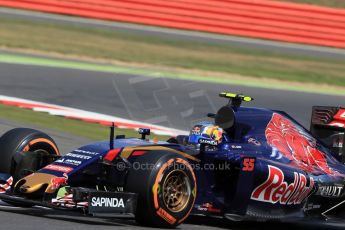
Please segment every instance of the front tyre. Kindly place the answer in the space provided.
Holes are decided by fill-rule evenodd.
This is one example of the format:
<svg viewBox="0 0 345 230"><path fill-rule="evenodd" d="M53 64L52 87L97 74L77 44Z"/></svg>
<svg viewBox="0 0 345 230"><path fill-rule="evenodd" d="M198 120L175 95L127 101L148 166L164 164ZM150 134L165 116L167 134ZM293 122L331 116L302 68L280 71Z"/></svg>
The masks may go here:
<svg viewBox="0 0 345 230"><path fill-rule="evenodd" d="M158 151L150 151L135 161L128 175L127 182L127 191L133 192L138 194L138 202L136 214L136 218L137 222L143 225L164 228L174 228L183 222L189 215L194 205L196 194L196 178L190 163L183 157L174 153Z"/></svg>
<svg viewBox="0 0 345 230"><path fill-rule="evenodd" d="M40 161L39 159L32 159L32 161L27 160L23 160L19 153L22 152L35 152L35 153L39 152L45 155L60 155L58 148L56 144L52 138L46 134L42 132L33 129L25 128L15 128L5 133L0 139L0 154L1 158L0 165L0 172L3 173L11 174L15 181L19 180L22 176L21 174L23 169L31 171L35 171L43 167L51 162Z"/></svg>
<svg viewBox="0 0 345 230"><path fill-rule="evenodd" d="M0 164L0 173L10 174L14 180L13 184L24 176L23 174L25 170L33 172L47 165L50 161L43 161L39 158L35 157L26 157L31 153L39 153L42 155L60 155L59 151L53 139L46 134L42 132L33 129L23 128L15 128L5 133L0 139L0 155L1 159ZM3 200L10 204L16 206L29 207L32 205L22 205L24 204Z"/></svg>

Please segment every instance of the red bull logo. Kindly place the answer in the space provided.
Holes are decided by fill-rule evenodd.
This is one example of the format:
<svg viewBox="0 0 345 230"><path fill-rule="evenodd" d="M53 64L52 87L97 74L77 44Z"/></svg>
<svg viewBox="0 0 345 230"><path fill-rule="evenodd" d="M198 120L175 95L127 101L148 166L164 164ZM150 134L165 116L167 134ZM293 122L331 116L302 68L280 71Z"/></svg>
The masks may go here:
<svg viewBox="0 0 345 230"><path fill-rule="evenodd" d="M314 180L311 176L307 187L308 180L304 174L294 172L294 181L290 184L285 181L285 177L283 171L276 167L269 165L269 172L267 180L256 188L254 190L252 193L251 198L253 200L275 204L277 203L285 205L297 205L302 203L311 193L314 187Z"/></svg>
<svg viewBox="0 0 345 230"><path fill-rule="evenodd" d="M64 172L63 177L56 177L51 179L51 188L52 190L56 190L62 186L67 185L68 177L69 176L65 173Z"/></svg>
<svg viewBox="0 0 345 230"><path fill-rule="evenodd" d="M319 150L316 146L316 140L309 134L304 130L296 125L291 121L279 114L274 113L270 122L268 123L265 134L266 135L267 143L271 146L277 149L283 156L292 161L300 168L309 172L311 172L315 169L318 169L322 171L327 174L334 175L338 173L329 167L325 153Z"/></svg>

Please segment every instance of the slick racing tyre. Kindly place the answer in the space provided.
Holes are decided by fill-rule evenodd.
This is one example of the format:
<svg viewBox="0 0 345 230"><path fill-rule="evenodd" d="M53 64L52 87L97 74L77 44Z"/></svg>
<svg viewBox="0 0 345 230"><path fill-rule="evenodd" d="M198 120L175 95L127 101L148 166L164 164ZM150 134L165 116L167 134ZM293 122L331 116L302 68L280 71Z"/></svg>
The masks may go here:
<svg viewBox="0 0 345 230"><path fill-rule="evenodd" d="M23 177L23 170L34 172L41 168L50 163L49 160L38 159L38 156L48 155L60 155L59 151L56 144L53 139L46 134L39 131L33 129L23 128L15 128L5 133L0 139L0 155L1 159L0 164L0 173L4 173L12 175L15 184L15 182ZM25 152L40 153L31 155L34 157L27 157L31 154L25 156Z"/></svg>
<svg viewBox="0 0 345 230"><path fill-rule="evenodd" d="M140 224L148 226L164 228L174 228L183 222L189 215L194 205L196 194L196 179L192 168L188 161L183 157L174 153L161 151L150 151L136 160L133 164L128 174L126 190L138 194L138 200L136 212L136 221Z"/></svg>

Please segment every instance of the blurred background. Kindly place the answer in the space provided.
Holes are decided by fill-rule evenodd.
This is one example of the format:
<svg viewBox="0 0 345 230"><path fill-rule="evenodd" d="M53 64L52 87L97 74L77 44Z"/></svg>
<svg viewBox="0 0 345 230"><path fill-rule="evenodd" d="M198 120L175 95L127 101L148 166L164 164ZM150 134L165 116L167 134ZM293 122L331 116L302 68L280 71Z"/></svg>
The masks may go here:
<svg viewBox="0 0 345 230"><path fill-rule="evenodd" d="M47 128L87 139L104 139L108 129L98 124L109 125L112 121L128 135L134 135L133 127L149 126L156 134L165 135L184 133L195 123L206 118L207 113L215 111L227 101L218 97L219 92L228 91L252 96L256 99L245 106L257 106L286 111L308 129L313 105L345 106L345 2L341 0L293 0L289 1L253 0L175 0L171 1L155 0L22 0L13 1L0 0L0 103L0 118L4 121ZM56 117L21 109L17 107L47 112L60 117ZM62 141L67 150L78 144L72 141L70 146ZM70 120L63 117L75 118ZM78 121L87 121L93 124Z"/></svg>
<svg viewBox="0 0 345 230"><path fill-rule="evenodd" d="M100 124L107 125L112 121L127 135L136 135L133 129L143 126L151 127L160 139L166 139L169 134L187 132L194 123L204 119L207 113L214 112L227 101L218 97L220 91L228 91L252 96L256 99L245 106L265 107L286 111L307 128L309 127L312 105L345 106L345 1L341 0L179 0L14 0L0 0L0 133L18 126L40 128L52 135L65 152L93 140L106 139L108 130ZM57 225L70 226L76 229L71 223L57 221ZM28 226L34 225L35 219L31 217ZM182 228L197 228L191 223ZM16 223L8 222L8 227L13 227ZM225 227L238 228L237 224ZM15 219L13 214L9 214L9 219ZM119 226L131 224L119 222ZM212 228L225 228L217 225ZM36 111L47 112L56 116Z"/></svg>

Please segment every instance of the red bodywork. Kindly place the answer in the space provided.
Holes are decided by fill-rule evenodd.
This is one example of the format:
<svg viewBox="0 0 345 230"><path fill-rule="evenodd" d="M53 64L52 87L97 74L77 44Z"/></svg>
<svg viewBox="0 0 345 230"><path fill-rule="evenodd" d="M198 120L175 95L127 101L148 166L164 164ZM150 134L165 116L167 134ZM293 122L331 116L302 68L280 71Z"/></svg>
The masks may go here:
<svg viewBox="0 0 345 230"><path fill-rule="evenodd" d="M52 189L55 190L61 187L62 186L67 185L68 177L68 176L65 172L63 176L64 177L56 177L52 179L51 180Z"/></svg>
<svg viewBox="0 0 345 230"><path fill-rule="evenodd" d="M329 124L329 125L341 127L345 127L345 109L340 109L337 113L333 118L333 119Z"/></svg>
<svg viewBox="0 0 345 230"><path fill-rule="evenodd" d="M265 133L267 139L267 143L271 146L277 149L282 154L287 158L297 164L298 167L308 172L312 172L316 169L318 169L329 175L334 175L338 173L329 167L327 160L326 154L316 148L316 140L310 135L296 125L291 121L279 114L274 113L271 120L268 124Z"/></svg>

